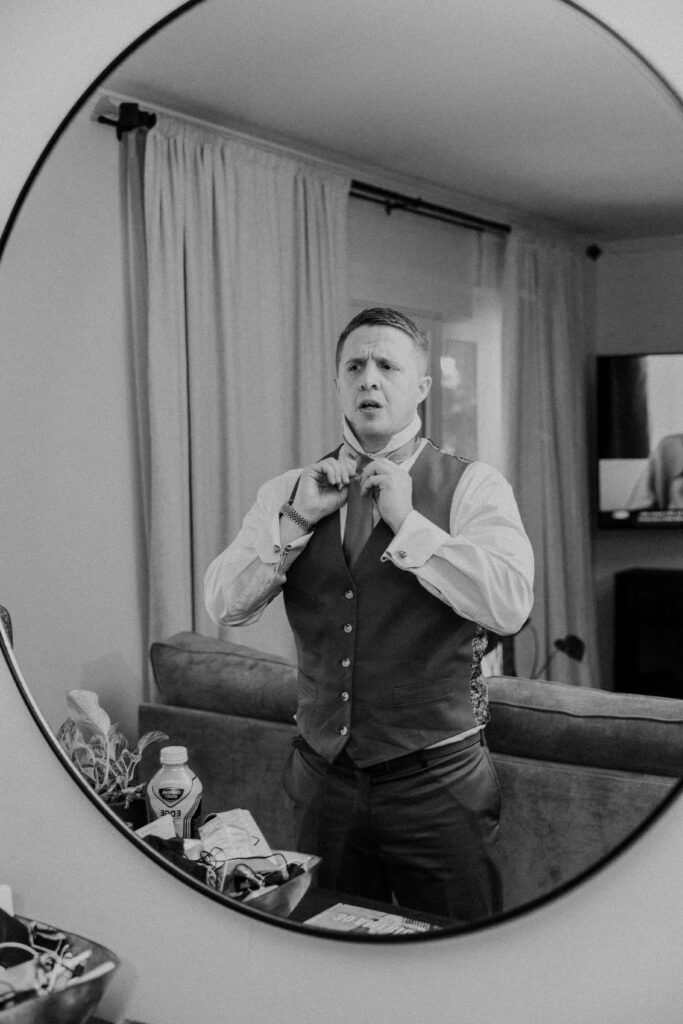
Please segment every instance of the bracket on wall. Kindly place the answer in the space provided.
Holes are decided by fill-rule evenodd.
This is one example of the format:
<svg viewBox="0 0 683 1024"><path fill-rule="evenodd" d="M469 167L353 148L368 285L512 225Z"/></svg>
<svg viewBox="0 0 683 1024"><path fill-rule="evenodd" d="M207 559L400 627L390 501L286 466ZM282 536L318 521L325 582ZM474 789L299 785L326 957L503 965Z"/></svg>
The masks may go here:
<svg viewBox="0 0 683 1024"><path fill-rule="evenodd" d="M117 138L120 142L124 133L140 128L151 128L156 124L157 118L154 113L141 110L136 102L121 102L118 109L118 121L102 115L97 118L98 122L104 124L115 127Z"/></svg>

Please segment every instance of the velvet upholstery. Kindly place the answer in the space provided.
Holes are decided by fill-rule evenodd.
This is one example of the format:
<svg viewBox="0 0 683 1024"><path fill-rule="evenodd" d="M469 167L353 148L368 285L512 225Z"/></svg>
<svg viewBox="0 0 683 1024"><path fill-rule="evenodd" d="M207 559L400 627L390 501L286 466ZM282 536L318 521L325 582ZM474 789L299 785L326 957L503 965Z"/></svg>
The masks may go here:
<svg viewBox="0 0 683 1024"><path fill-rule="evenodd" d="M502 809L499 840L496 857L503 879L505 909L527 903L554 890L591 867L612 851L639 827L669 793L676 781L665 777L615 771L588 766L516 757L492 751L502 795Z"/></svg>
<svg viewBox="0 0 683 1024"><path fill-rule="evenodd" d="M683 767L683 701L662 697L612 692L515 677L490 679L489 684L492 718L486 733L491 750L538 759L671 776L681 774Z"/></svg>
<svg viewBox="0 0 683 1024"><path fill-rule="evenodd" d="M486 734L499 777L503 802L497 858L503 877L505 908L512 908L544 894L581 873L623 841L653 811L676 784L683 765L683 701L599 691L513 677L490 678L491 718ZM191 764L204 783L204 813L241 806L250 809L272 846L295 849L290 802L281 785L281 774L297 730L293 720L296 704L296 667L287 661L243 646L182 632L151 647L151 660L161 702L140 706L140 732L162 728L172 743L187 745ZM155 770L146 753L145 774Z"/></svg>
<svg viewBox="0 0 683 1024"><path fill-rule="evenodd" d="M297 668L287 660L240 645L234 644L188 632L179 634L166 641L153 643L151 649L151 660L156 684L165 703L176 706L226 714L241 715L273 721L293 723L297 702Z"/></svg>

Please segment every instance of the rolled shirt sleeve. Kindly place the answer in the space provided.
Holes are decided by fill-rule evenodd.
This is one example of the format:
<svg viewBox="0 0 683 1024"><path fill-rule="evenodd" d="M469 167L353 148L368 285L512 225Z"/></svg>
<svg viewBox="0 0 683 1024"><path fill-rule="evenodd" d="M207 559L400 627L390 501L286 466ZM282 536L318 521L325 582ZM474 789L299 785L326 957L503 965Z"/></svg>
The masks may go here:
<svg viewBox="0 0 683 1024"><path fill-rule="evenodd" d="M403 570L413 572L426 589L452 607L459 615L502 635L516 633L528 618L533 602L534 559L530 543L525 533L511 487L498 471L484 463L474 461L465 471L455 491L450 514L450 534L416 511L410 513L382 556Z"/></svg>
<svg viewBox="0 0 683 1024"><path fill-rule="evenodd" d="M287 568L304 548L313 534L307 534L284 546L281 542L279 508L289 498L301 470L292 470L264 484L258 492L256 501L245 517L237 537L210 565L205 573L204 586L205 605L210 616L219 625L244 625L257 620L265 608L281 590L286 578Z"/></svg>

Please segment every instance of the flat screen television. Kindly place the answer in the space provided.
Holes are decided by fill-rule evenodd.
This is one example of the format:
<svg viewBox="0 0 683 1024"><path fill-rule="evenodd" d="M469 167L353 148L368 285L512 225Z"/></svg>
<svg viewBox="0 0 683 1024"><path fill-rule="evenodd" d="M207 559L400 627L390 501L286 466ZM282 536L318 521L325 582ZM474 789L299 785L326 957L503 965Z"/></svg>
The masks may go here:
<svg viewBox="0 0 683 1024"><path fill-rule="evenodd" d="M644 527L683 526L683 352L634 355L606 355L597 357L598 485L599 508L598 521L601 527Z"/></svg>

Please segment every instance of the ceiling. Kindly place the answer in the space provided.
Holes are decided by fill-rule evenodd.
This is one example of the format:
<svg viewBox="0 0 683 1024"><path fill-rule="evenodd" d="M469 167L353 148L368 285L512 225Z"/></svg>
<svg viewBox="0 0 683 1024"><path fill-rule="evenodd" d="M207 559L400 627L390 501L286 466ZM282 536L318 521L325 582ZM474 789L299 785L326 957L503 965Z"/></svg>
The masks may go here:
<svg viewBox="0 0 683 1024"><path fill-rule="evenodd" d="M600 26L561 0L389 0L203 0L141 45L108 79L105 88L155 109L154 105L278 140L356 166L373 167L473 198L470 209L493 202L512 215L542 217L598 241L683 233L683 108L648 68Z"/></svg>

